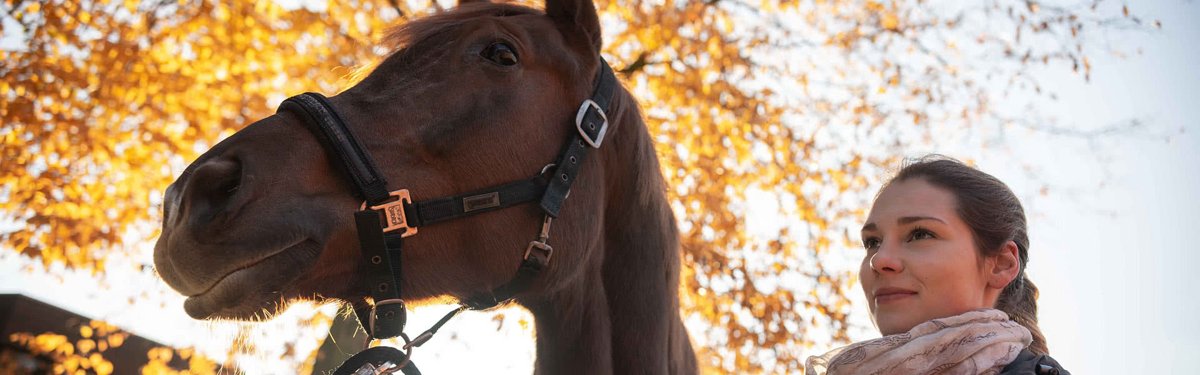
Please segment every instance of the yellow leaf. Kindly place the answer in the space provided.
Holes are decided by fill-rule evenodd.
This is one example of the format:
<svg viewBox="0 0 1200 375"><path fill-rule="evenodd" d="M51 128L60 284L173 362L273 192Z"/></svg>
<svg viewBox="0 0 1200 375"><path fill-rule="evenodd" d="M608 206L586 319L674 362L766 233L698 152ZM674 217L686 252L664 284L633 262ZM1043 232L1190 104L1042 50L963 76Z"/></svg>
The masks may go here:
<svg viewBox="0 0 1200 375"><path fill-rule="evenodd" d="M84 339L79 341L75 344L81 354L85 354L91 351L96 348L96 342L90 339Z"/></svg>
<svg viewBox="0 0 1200 375"><path fill-rule="evenodd" d="M124 333L112 333L107 338L108 345L112 347L120 347L124 342L128 334Z"/></svg>
<svg viewBox="0 0 1200 375"><path fill-rule="evenodd" d="M898 30L899 24L899 19L895 13L887 12L882 15L880 19L880 27L884 29L893 31Z"/></svg>

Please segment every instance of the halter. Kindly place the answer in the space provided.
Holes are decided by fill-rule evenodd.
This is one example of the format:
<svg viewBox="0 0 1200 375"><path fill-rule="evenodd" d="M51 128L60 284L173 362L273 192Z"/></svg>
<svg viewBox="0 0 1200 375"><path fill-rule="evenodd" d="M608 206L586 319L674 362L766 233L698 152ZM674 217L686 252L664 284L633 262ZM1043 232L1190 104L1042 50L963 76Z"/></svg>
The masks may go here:
<svg viewBox="0 0 1200 375"><path fill-rule="evenodd" d="M563 147L557 160L547 165L533 177L464 194L414 202L408 189L388 191L386 181L365 149L325 97L316 93L305 93L286 99L277 112L290 111L298 115L321 142L365 202L354 215L363 257L365 261L373 304L363 301L354 303L357 318L371 340L401 337L405 342L402 353L393 348L377 347L362 351L342 364L334 374L356 374L369 365L371 371L388 373L400 370L409 375L420 373L410 361L412 348L427 342L440 327L463 310L485 310L506 302L525 290L548 264L554 249L548 244L551 221L556 218L590 149L599 148L607 132L609 123L605 113L617 84L616 78L607 63L601 57L592 96L581 103L574 119L575 132ZM400 288L402 276L401 258L403 239L417 234L419 227L510 207L538 200L545 216L537 238L529 243L514 277L508 282L486 293L468 298L429 329L411 340L403 332L406 321L406 311Z"/></svg>

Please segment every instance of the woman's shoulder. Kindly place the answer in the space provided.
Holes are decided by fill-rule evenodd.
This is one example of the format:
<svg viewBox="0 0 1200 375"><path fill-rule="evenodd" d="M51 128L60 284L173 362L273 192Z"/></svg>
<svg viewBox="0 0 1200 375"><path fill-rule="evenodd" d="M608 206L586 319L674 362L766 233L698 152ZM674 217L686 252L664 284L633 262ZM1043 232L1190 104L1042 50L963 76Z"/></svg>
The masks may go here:
<svg viewBox="0 0 1200 375"><path fill-rule="evenodd" d="M1001 371L1000 375L1069 375L1071 374L1049 355L1038 355L1025 348L1012 363L1008 365Z"/></svg>

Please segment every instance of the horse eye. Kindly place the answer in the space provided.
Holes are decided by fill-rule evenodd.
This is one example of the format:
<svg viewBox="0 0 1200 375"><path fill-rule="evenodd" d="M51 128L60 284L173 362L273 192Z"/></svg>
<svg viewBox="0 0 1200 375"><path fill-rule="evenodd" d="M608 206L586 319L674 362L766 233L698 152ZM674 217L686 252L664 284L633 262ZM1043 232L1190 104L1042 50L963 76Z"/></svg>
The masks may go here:
<svg viewBox="0 0 1200 375"><path fill-rule="evenodd" d="M515 66L518 62L517 55L509 45L504 43L495 43L490 45L481 52L481 56L496 64L503 66Z"/></svg>

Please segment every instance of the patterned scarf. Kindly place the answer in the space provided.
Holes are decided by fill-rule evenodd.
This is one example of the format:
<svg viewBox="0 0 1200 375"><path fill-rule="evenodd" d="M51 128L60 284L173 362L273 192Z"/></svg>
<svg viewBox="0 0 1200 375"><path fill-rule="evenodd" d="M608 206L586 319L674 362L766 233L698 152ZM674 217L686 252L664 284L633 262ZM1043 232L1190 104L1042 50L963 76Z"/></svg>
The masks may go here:
<svg viewBox="0 0 1200 375"><path fill-rule="evenodd" d="M1031 343L1032 337L1028 329L1010 320L1006 313L993 309L981 309L950 317L936 319L919 324L907 332L856 343L829 352L820 356L809 357L806 364L806 375L887 374L998 374L1003 367L1013 361L1023 349Z"/></svg>

